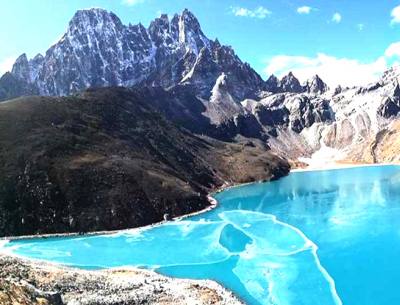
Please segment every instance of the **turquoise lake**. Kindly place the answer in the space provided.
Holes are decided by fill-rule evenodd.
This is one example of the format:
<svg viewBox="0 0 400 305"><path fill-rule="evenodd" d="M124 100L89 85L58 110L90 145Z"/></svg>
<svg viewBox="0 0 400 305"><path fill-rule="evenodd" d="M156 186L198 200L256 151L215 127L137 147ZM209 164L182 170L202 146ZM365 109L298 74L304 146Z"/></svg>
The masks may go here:
<svg viewBox="0 0 400 305"><path fill-rule="evenodd" d="M38 239L15 241L4 244L1 249L25 257L44 260L87 269L92 269L133 266L151 269L166 275L184 278L215 280L233 291L247 303L253 305L326 305L335 304L358 305L395 305L400 303L400 166L373 166L348 169L292 173L281 180L268 183L257 183L233 188L214 195L220 205L215 209L203 214L145 229L123 231L115 234L84 237Z"/></svg>

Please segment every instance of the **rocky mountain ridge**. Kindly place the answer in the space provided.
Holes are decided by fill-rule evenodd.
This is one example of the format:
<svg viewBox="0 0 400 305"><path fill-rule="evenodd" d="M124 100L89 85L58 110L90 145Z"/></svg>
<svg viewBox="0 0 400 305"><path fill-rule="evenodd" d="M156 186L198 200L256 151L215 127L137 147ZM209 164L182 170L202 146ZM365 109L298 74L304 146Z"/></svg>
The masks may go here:
<svg viewBox="0 0 400 305"><path fill-rule="evenodd" d="M167 88L180 84L194 84L198 89L196 93L203 97L208 98L217 78L225 71L235 83L235 90L231 93L239 99L260 89L263 84L261 77L247 64L242 62L235 54L231 47L221 45L218 40L211 40L205 36L196 17L186 9L180 15L176 14L170 21L167 15L162 15L156 19L146 29L142 24L125 26L114 13L97 8L77 11L69 24L67 31L60 40L48 50L44 56L39 54L29 61L24 53L15 62L11 74L17 79L35 87L40 95L49 95L60 96L69 95L90 87L122 86L129 87L139 84ZM21 96L31 93L23 90Z"/></svg>
<svg viewBox="0 0 400 305"><path fill-rule="evenodd" d="M218 40L211 40L205 36L197 19L190 11L184 10L180 15L176 14L170 21L167 15L162 15L156 19L146 29L142 24L125 26L115 14L98 8L78 11L71 20L67 30L61 39L46 52L45 57L39 54L29 61L24 53L16 61L11 72L0 78L0 100L18 96L35 94L55 96L69 95L89 87L121 86L160 87L168 91L188 91L199 106L197 111L182 111L183 120L187 116L204 117L208 124L202 124L203 128L198 128L197 132L209 134L218 138L231 140L238 135L267 139L269 130L265 132L263 126L240 102L249 98L256 100L266 92L275 93L297 93L320 94L327 90L326 84L317 76L303 86L291 72L280 80L273 76L265 82L248 64L241 61L231 47L221 45ZM159 109L164 113L171 110Z"/></svg>
<svg viewBox="0 0 400 305"><path fill-rule="evenodd" d="M378 81L363 87L356 87L330 91L310 99L309 106L314 105L313 115L305 117L301 128L296 129L297 125L290 125L291 128L280 128L277 137L271 139L270 144L274 151L290 159L295 160L300 157L315 157L350 162L397 162L399 158L399 151L386 153L382 153L381 157L377 157L375 151L379 151L384 144L381 139L384 134L397 133L400 109L399 105L400 89L399 85L400 71L399 67L392 67ZM293 96L286 94L283 104L289 109L295 101L301 99L301 95ZM261 100L262 104L270 103L278 98L275 96ZM291 113L297 113L301 106L297 106ZM314 111L319 108L319 112Z"/></svg>
<svg viewBox="0 0 400 305"><path fill-rule="evenodd" d="M316 152L327 147L338 151L341 159L366 161L355 151L361 147L366 150L382 130L386 130L391 123L396 120L400 111L400 89L398 85L399 71L395 68L390 70L377 82L363 87L330 89L317 74L303 84L291 72L279 79L273 75L265 81L246 63L242 62L231 47L221 45L217 39L211 40L203 33L199 21L190 11L186 10L170 19L166 15L162 15L145 28L142 24L124 26L115 14L101 9L79 10L72 19L65 35L42 56L38 55L29 61L25 54L20 56L11 71L0 78L0 99L23 95L69 95L88 87L102 87L115 85L140 88L152 96L151 104L169 119L198 134L204 134L225 141L234 141L238 138L255 138L261 140L275 152L295 161L299 158L310 157Z"/></svg>

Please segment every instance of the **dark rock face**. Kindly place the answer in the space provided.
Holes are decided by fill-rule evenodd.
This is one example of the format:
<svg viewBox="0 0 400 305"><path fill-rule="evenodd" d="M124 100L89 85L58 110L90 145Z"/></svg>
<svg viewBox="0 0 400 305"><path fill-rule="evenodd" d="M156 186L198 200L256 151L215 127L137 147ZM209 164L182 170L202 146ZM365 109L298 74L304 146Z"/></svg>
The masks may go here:
<svg viewBox="0 0 400 305"><path fill-rule="evenodd" d="M235 125L237 126L237 134L239 134L245 137L250 138L255 138L260 139L265 141L268 138L266 134L264 134L262 127L254 116L250 114L245 114L247 115L241 115L237 117L235 121Z"/></svg>
<svg viewBox="0 0 400 305"><path fill-rule="evenodd" d="M18 57L13 66L11 73L17 78L21 80L26 80L30 79L30 68L28 60L26 55L25 53Z"/></svg>
<svg viewBox="0 0 400 305"><path fill-rule="evenodd" d="M289 117L290 123L290 128L294 131L300 133L305 127L311 127L314 123L319 122L324 122L333 121L334 117L333 112L329 104L329 101L321 99L316 99L311 102L309 98L305 96L295 98L294 102L296 106L295 110L291 112Z"/></svg>
<svg viewBox="0 0 400 305"><path fill-rule="evenodd" d="M391 95L395 98L399 98L400 100L400 86L398 82L393 90Z"/></svg>
<svg viewBox="0 0 400 305"><path fill-rule="evenodd" d="M384 101L380 106L378 109L378 115L379 113L382 117L389 118L394 117L398 115L400 111L400 103L399 99L391 98L389 97L384 100Z"/></svg>
<svg viewBox="0 0 400 305"><path fill-rule="evenodd" d="M275 75L271 75L267 80L265 83L265 87L266 91L273 92L271 93L276 93L280 91L279 85L279 81L277 77Z"/></svg>
<svg viewBox="0 0 400 305"><path fill-rule="evenodd" d="M289 74L285 76L281 79L280 84L279 84L281 92L298 93L300 93L304 92L304 89L301 85L298 79L294 76L292 72L289 72Z"/></svg>
<svg viewBox="0 0 400 305"><path fill-rule="evenodd" d="M368 92L374 91L380 88L380 86L381 88L383 84L380 82L376 82L378 83L375 83L367 87L366 90Z"/></svg>
<svg viewBox="0 0 400 305"><path fill-rule="evenodd" d="M31 97L0 104L0 165L0 236L63 232L81 232L97 230L109 230L140 226L161 221L166 213L172 217L203 209L208 206L207 193L227 180L241 182L268 179L287 173L290 168L286 162L257 147L242 147L237 144L229 144L206 138L200 138L167 120L148 103L153 97L144 90L131 90L119 88L106 88L86 91L79 96L65 98ZM249 156L258 156L253 160L248 163Z"/></svg>
<svg viewBox="0 0 400 305"><path fill-rule="evenodd" d="M400 86L397 82L393 89L389 94L389 96L385 98L381 104L378 109L378 114L385 118L389 118L394 117L398 115L400 111Z"/></svg>
<svg viewBox="0 0 400 305"><path fill-rule="evenodd" d="M288 109L285 107L267 107L260 105L256 110L256 115L262 124L265 126L275 127L276 126L287 126L289 122L289 117L290 113Z"/></svg>
<svg viewBox="0 0 400 305"><path fill-rule="evenodd" d="M195 85L198 93L203 97L209 97L210 91L221 73L225 73L236 86L232 94L236 99L241 99L261 89L263 82L261 78L249 65L242 62L230 47L220 45L219 41L212 41L205 36L196 17L187 10L169 20L167 15L163 15L153 21L147 29L140 24L125 26L115 14L101 9L79 10L71 20L67 30L61 40L50 48L44 57L40 55L29 61L24 53L15 62L12 73L16 78L34 87L42 95L64 96L72 94L86 88L93 87L147 85L168 88L178 84L188 84Z"/></svg>
<svg viewBox="0 0 400 305"><path fill-rule="evenodd" d="M332 94L337 95L341 93L342 93L343 89L339 84L334 90L334 93Z"/></svg>
<svg viewBox="0 0 400 305"><path fill-rule="evenodd" d="M283 129L289 128L299 134L304 128L311 127L314 123L323 122L331 122L335 120L335 115L330 105L329 101L318 97L301 94L291 94L283 93L271 96L269 100L260 103L255 107L254 114L257 119L260 123L268 132L271 136L276 136L276 129L282 128Z"/></svg>
<svg viewBox="0 0 400 305"><path fill-rule="evenodd" d="M3 100L15 98L21 96L34 95L38 94L38 89L34 86L25 82L25 81L18 78L11 73L7 72L7 73L3 75L0 79L0 100Z"/></svg>
<svg viewBox="0 0 400 305"><path fill-rule="evenodd" d="M328 87L318 75L316 75L310 80L308 80L305 86L305 91L310 94L319 95L324 93L328 91L329 89Z"/></svg>

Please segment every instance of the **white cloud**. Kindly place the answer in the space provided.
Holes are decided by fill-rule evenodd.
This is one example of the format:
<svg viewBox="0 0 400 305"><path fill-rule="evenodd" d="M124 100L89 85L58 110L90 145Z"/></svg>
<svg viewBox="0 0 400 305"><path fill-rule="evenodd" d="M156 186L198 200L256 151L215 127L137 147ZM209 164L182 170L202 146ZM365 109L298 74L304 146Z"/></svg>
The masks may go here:
<svg viewBox="0 0 400 305"><path fill-rule="evenodd" d="M264 73L268 75L275 74L276 76L281 77L291 71L303 82L317 74L332 88L336 87L337 85L348 86L364 85L374 81L379 78L388 67L386 59L383 55L373 62L365 63L361 62L355 59L343 58L339 58L320 53L313 57L280 55L274 57L269 61Z"/></svg>
<svg viewBox="0 0 400 305"><path fill-rule="evenodd" d="M262 6L259 6L259 7L253 10L242 7L231 7L231 9L232 13L236 16L245 17L256 18L263 19L267 17L267 16L271 14L271 11L270 11L266 8Z"/></svg>
<svg viewBox="0 0 400 305"><path fill-rule="evenodd" d="M303 6L298 8L297 9L297 13L302 14L310 14L310 12L314 9L308 6Z"/></svg>
<svg viewBox="0 0 400 305"><path fill-rule="evenodd" d="M337 13L333 14L332 18L332 22L339 23L342 21L342 17L341 14L336 12Z"/></svg>
<svg viewBox="0 0 400 305"><path fill-rule="evenodd" d="M365 27L366 26L362 23L361 23L357 25L357 27L359 31L363 31Z"/></svg>
<svg viewBox="0 0 400 305"><path fill-rule="evenodd" d="M391 18L392 16L391 22L392 26L394 24L400 23L400 5L396 7L391 11Z"/></svg>
<svg viewBox="0 0 400 305"><path fill-rule="evenodd" d="M122 3L129 6L133 6L144 2L144 0L122 0Z"/></svg>
<svg viewBox="0 0 400 305"><path fill-rule="evenodd" d="M0 76L1 76L5 73L9 71L11 71L13 65L16 59L16 57L12 56L10 57L5 58L1 61L0 62Z"/></svg>
<svg viewBox="0 0 400 305"><path fill-rule="evenodd" d="M386 57L391 58L396 57L400 57L400 42L395 42L397 43L393 43L386 49L385 54Z"/></svg>
<svg viewBox="0 0 400 305"><path fill-rule="evenodd" d="M273 57L267 61L267 66L264 71L267 76L274 74L279 78L291 71L303 82L317 74L332 88L338 85L347 86L362 86L375 81L380 78L385 71L391 67L400 65L400 41L392 43L388 46L381 56L376 59L369 62L362 62L356 59L346 58L339 58L321 53L318 54L314 57L280 55Z"/></svg>

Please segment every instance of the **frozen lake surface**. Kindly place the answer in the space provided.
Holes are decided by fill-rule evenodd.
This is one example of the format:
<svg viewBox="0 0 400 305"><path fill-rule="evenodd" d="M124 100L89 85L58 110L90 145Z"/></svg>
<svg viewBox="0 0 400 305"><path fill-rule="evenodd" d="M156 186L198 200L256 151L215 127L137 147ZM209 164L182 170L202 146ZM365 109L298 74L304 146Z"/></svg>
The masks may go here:
<svg viewBox="0 0 400 305"><path fill-rule="evenodd" d="M281 180L269 183L257 183L229 189L214 196L220 204L215 210L186 219L140 230L131 230L109 235L26 240L9 242L3 245L3 249L25 257L45 260L87 269L108 268L123 266L133 266L153 269L163 274L184 278L216 280L233 291L249 304L299 305L332 304L361 305L377 305L400 304L400 265L398 261L400 256L400 166L377 166L313 172L296 172Z"/></svg>

